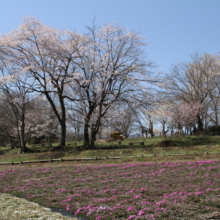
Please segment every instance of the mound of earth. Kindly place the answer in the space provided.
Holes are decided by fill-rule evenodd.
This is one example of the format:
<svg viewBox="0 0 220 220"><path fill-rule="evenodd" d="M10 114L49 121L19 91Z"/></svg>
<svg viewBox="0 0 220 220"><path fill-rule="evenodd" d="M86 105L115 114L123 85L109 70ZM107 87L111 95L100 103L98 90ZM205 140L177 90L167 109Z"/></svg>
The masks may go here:
<svg viewBox="0 0 220 220"><path fill-rule="evenodd" d="M98 143L108 143L108 141L104 139L99 139L95 142Z"/></svg>
<svg viewBox="0 0 220 220"><path fill-rule="evenodd" d="M178 145L171 140L165 140L163 141L162 141L155 145L155 147L171 147L176 146Z"/></svg>

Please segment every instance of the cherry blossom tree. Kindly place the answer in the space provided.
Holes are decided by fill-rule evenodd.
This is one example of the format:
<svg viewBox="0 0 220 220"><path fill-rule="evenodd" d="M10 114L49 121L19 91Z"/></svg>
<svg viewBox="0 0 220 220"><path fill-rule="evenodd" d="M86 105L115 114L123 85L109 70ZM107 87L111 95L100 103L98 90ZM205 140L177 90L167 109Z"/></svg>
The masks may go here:
<svg viewBox="0 0 220 220"><path fill-rule="evenodd" d="M209 55L212 63L212 69L211 73L214 77L214 83L213 81L214 86L212 90L210 91L209 95L209 99L210 101L208 105L205 105L208 107L206 113L206 121L208 121L207 124L212 124L217 128L219 124L220 106L220 85L219 87L220 81L220 57L217 55Z"/></svg>
<svg viewBox="0 0 220 220"><path fill-rule="evenodd" d="M55 137L56 138L60 136L59 128L59 124L58 120L53 111L50 105L43 95L39 96L38 96L31 100L30 104L31 106L32 107L28 109L27 117L29 118L28 122L29 128L30 126L29 133L29 137L32 139L36 139L43 138L48 140L48 142L51 142L51 139Z"/></svg>
<svg viewBox="0 0 220 220"><path fill-rule="evenodd" d="M20 27L7 35L3 35L0 39L0 50L1 54L8 63L13 63L21 74L24 73L28 73L30 82L28 86L35 92L45 95L53 110L60 124L61 132L61 137L59 147L63 149L65 147L66 125L66 110L65 101L67 98L71 99L71 97L66 95L65 90L66 86L74 77L76 68L75 61L71 62L76 58L76 50L80 50L80 44L84 37L70 31L60 31L40 23L37 19L31 17L24 20Z"/></svg>
<svg viewBox="0 0 220 220"><path fill-rule="evenodd" d="M122 131L125 137L125 138L129 138L128 137L132 132L133 130L134 132L134 126L135 120L133 112L130 110L132 109L126 108L124 112L121 112L120 116L119 116L117 121L116 119L115 126L117 129Z"/></svg>
<svg viewBox="0 0 220 220"><path fill-rule="evenodd" d="M15 129L13 128L17 125L14 122L16 121L14 117L13 113L9 104L5 98L3 93L2 95L1 93L0 100L0 140L3 146L4 145L8 145L13 142L12 141L13 137L15 133Z"/></svg>
<svg viewBox="0 0 220 220"><path fill-rule="evenodd" d="M21 75L16 73L17 70L15 65L8 65L4 62L3 58L0 63L0 76L1 74L0 83L0 91L4 94L3 97L7 103L10 107L9 109L8 107L9 112L5 112L5 117L14 124L14 125L16 129L16 135L15 135L18 139L19 144L20 148L20 153L24 153L30 150L26 147L26 137L27 131L26 133L27 125L27 112L29 107L30 99L30 91L26 86L26 85L28 78L27 74L25 75Z"/></svg>
<svg viewBox="0 0 220 220"><path fill-rule="evenodd" d="M165 135L170 131L172 132L174 127L173 120L171 116L170 117L171 105L169 102L165 102L165 99L156 104L155 107L154 114L155 112L157 122L159 122L162 126L162 131L163 135Z"/></svg>
<svg viewBox="0 0 220 220"><path fill-rule="evenodd" d="M178 130L181 130L183 126L188 127L194 127L197 120L198 114L200 114L202 108L200 104L195 102L191 102L193 103L186 103L174 104L172 109L172 113L169 114L177 125Z"/></svg>
<svg viewBox="0 0 220 220"><path fill-rule="evenodd" d="M208 54L204 54L200 56L196 53L190 58L192 58L190 62L180 63L172 66L170 73L166 74L165 84L163 93L170 97L170 99L174 102L195 103L199 103L203 107L203 111L201 114L197 114L197 123L199 131L203 132L204 128L204 120L206 119L212 99L210 99L210 93L212 93L214 88L216 88L216 84L215 84L217 77L216 78L215 59ZM207 112L203 112L206 108Z"/></svg>
<svg viewBox="0 0 220 220"><path fill-rule="evenodd" d="M77 113L73 111L68 111L68 114L67 123L69 126L69 132L71 135L73 140L78 141L82 140L82 135L84 120L81 114Z"/></svg>
<svg viewBox="0 0 220 220"><path fill-rule="evenodd" d="M53 136L58 134L57 130L58 126L57 121L50 109L47 102L39 96L34 96L25 90L25 84L21 83L18 79L14 82L10 81L5 84L2 81L0 84L1 97L0 99L1 103L0 122L0 136L4 138L4 142L8 144L10 141L12 147L15 145L20 147L20 153L33 152L25 146L31 138L44 136L48 137Z"/></svg>
<svg viewBox="0 0 220 220"><path fill-rule="evenodd" d="M61 132L61 136L59 148L65 148L66 126L66 107L70 102L72 110L81 114L84 119L84 147L94 147L94 140L101 124L102 119L115 103L123 101L130 102L138 95L139 91L146 90L146 86L143 82L151 82L150 78L151 74L150 69L152 63L146 61L145 55L143 49L146 44L141 36L134 32L129 32L116 24L110 24L99 27L93 26L87 28L87 33L83 35L70 31L60 31L42 24L36 18L28 18L23 21L19 28L0 38L0 53L10 65L15 65L17 70L16 74L28 74L29 78L29 84L26 88L31 88L32 91L45 95L53 110L60 124Z"/></svg>
<svg viewBox="0 0 220 220"><path fill-rule="evenodd" d="M157 93L153 93L150 89L151 93L142 91L136 98L135 96L135 102L130 105L136 117L136 123L137 123L142 134L143 137L145 134L146 138L149 134L152 138L153 137L155 136L154 129L155 131L154 126L157 121L157 115L155 111L156 110L157 98Z"/></svg>
<svg viewBox="0 0 220 220"><path fill-rule="evenodd" d="M143 108L139 108L136 112L136 122L139 126L139 130L140 129L143 137L144 136L144 133L147 138L148 134L152 137L154 137L155 136L154 131L154 125L156 122L156 116L153 111L154 110L147 110Z"/></svg>
<svg viewBox="0 0 220 220"><path fill-rule="evenodd" d="M129 138L127 137L136 129L135 122L136 117L132 109L130 106L123 102L121 103L116 103L118 104L113 107L112 105L111 111L107 113L103 119L105 122L105 127L109 127L108 132L108 136L110 136L110 133L114 130L118 130L122 131L125 138Z"/></svg>
<svg viewBox="0 0 220 220"><path fill-rule="evenodd" d="M94 25L90 27L87 27L87 31L85 45L86 50L78 50L77 55L79 59L76 64L78 68L79 78L74 80L78 87L78 93L76 93L80 102L81 107L81 112L84 116L84 147L94 147L94 143L96 135L98 132L103 118L111 109L116 103L125 102L132 102L139 92L146 89L146 86L143 86L143 82L150 82L150 68L152 67L152 63L146 61L143 47L147 45L144 41L142 37L135 32L130 32L114 23L98 27ZM77 105L74 109L77 110ZM88 134L90 130L91 135Z"/></svg>

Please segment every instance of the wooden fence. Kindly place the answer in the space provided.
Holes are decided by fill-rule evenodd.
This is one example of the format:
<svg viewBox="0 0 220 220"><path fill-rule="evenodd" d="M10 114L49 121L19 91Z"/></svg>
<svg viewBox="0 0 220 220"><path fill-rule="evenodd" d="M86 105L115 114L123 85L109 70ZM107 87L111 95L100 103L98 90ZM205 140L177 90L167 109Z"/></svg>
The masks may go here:
<svg viewBox="0 0 220 220"><path fill-rule="evenodd" d="M115 157L104 157L86 158L77 158L67 159L59 158L61 159L56 159L40 160L28 161L12 162L14 161L8 162L0 162L0 165L16 165L21 164L36 163L40 163L55 162L72 161L89 161L113 159L121 159L138 158L150 157L165 156L183 156L192 155L196 156L203 155L208 155L213 154L220 155L220 152L214 153L204 152L206 153L198 153L194 152L196 153L182 154L173 154L167 155L153 154L149 155L133 156L119 157L121 156Z"/></svg>

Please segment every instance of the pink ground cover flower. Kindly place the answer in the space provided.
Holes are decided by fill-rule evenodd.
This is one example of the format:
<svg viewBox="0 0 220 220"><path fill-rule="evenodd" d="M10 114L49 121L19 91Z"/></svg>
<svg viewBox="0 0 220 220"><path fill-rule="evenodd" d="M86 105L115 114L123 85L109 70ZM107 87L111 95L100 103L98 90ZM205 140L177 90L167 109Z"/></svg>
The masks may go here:
<svg viewBox="0 0 220 220"><path fill-rule="evenodd" d="M57 190L56 191L57 194L60 193L67 191L70 191L66 189L59 189Z"/></svg>
<svg viewBox="0 0 220 220"><path fill-rule="evenodd" d="M137 215L140 216L144 214L145 212L142 210L140 210Z"/></svg>
<svg viewBox="0 0 220 220"><path fill-rule="evenodd" d="M196 191L195 196L197 196L201 194L203 193L201 192L197 192Z"/></svg>
<svg viewBox="0 0 220 220"><path fill-rule="evenodd" d="M137 215L133 215L128 218L126 219L129 220L134 219L136 216Z"/></svg>
<svg viewBox="0 0 220 220"><path fill-rule="evenodd" d="M36 201L47 207L53 206L63 208L83 217L89 216L89 219L146 219L162 219L163 214L171 219L176 215L183 219L182 213L186 213L190 206L191 213L195 212L195 216L191 215L192 219L204 208L208 206L211 200L212 205L209 209L210 212L214 212L218 204L216 199L220 197L219 193L220 177L219 173L220 161L204 161L200 162L150 163L138 163L134 164L87 166L59 167L59 173L56 168L44 169L39 168L29 169L18 169L11 172L2 172L0 190L19 195L26 198L33 194L37 196L30 199ZM201 209L197 209L198 204Z"/></svg>
<svg viewBox="0 0 220 220"><path fill-rule="evenodd" d="M68 202L72 200L74 198L69 198L62 201L63 202Z"/></svg>
<svg viewBox="0 0 220 220"><path fill-rule="evenodd" d="M82 213L83 209L84 208L80 208L76 210L78 211L75 212L75 216L76 215L80 213Z"/></svg>
<svg viewBox="0 0 220 220"><path fill-rule="evenodd" d="M132 205L130 208L129 206L127 210L128 212L134 210L135 209Z"/></svg>
<svg viewBox="0 0 220 220"><path fill-rule="evenodd" d="M70 209L70 205L67 205L66 208L67 211L71 210Z"/></svg>
<svg viewBox="0 0 220 220"><path fill-rule="evenodd" d="M28 196L27 199L35 197L35 195L30 195L32 196Z"/></svg>
<svg viewBox="0 0 220 220"><path fill-rule="evenodd" d="M156 206L160 206L168 203L169 205L170 202L168 200L164 199L165 200L162 200L156 203Z"/></svg>
<svg viewBox="0 0 220 220"><path fill-rule="evenodd" d="M134 196L133 198L137 199L141 197L138 195Z"/></svg>

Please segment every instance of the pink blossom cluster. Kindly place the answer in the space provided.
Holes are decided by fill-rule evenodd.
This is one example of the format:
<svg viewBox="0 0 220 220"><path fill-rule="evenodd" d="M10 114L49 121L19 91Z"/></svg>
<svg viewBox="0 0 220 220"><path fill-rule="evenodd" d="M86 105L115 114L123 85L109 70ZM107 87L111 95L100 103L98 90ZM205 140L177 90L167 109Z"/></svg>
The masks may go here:
<svg viewBox="0 0 220 220"><path fill-rule="evenodd" d="M192 103L186 103L176 104L173 106L173 110L171 114L170 115L174 121L180 125L181 126L193 126L195 123L197 119L197 117L201 112L201 108L202 108L200 104L195 102L190 102Z"/></svg>

